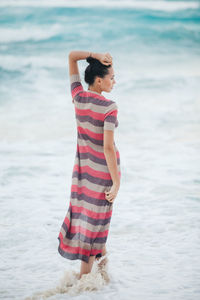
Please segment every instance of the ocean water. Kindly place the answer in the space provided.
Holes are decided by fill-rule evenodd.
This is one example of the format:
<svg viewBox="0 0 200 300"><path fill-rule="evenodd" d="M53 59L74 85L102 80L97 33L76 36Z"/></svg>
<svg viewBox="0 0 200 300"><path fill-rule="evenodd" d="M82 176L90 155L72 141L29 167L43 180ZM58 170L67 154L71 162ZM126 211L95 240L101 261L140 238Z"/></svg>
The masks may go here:
<svg viewBox="0 0 200 300"><path fill-rule="evenodd" d="M102 1L101 5L92 1L4 1L0 2L0 202L0 299L75 299L82 300L101 299L170 300L196 300L200 298L200 114L200 6L198 1ZM96 263L93 272L78 282L76 277L81 261L70 261L60 256L57 251L58 243L57 236L69 205L71 179L76 147L76 129L74 108L71 99L68 71L67 56L71 50L81 50L112 53L116 84L110 94L102 93L107 97L116 101L119 108L118 119L119 125L115 132L115 141L120 153L122 178L119 192L114 204L110 230L107 242L108 258L107 269L100 273ZM83 78L86 61L79 61L79 67L84 87L87 88Z"/></svg>

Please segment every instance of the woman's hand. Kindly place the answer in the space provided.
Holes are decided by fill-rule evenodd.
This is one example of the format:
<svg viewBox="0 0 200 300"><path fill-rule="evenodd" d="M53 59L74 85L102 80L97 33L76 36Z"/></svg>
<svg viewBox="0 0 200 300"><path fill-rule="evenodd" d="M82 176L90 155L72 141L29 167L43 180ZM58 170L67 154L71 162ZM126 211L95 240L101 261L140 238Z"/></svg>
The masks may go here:
<svg viewBox="0 0 200 300"><path fill-rule="evenodd" d="M108 53L102 54L98 53L94 53L94 55L92 52L92 57L93 57L97 59L103 64L108 65L112 65L112 56Z"/></svg>
<svg viewBox="0 0 200 300"><path fill-rule="evenodd" d="M106 200L110 202L110 203L114 203L113 202L117 195L119 188L119 184L113 184L110 190L105 192L105 196Z"/></svg>

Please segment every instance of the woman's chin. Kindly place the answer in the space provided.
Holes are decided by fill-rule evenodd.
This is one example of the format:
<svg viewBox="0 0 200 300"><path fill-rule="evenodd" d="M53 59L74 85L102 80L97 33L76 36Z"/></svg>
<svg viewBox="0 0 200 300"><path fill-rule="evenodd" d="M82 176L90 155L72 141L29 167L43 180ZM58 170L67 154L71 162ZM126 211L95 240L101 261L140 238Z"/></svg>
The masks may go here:
<svg viewBox="0 0 200 300"><path fill-rule="evenodd" d="M104 92L109 93L111 92L113 88L109 88L111 89L104 90Z"/></svg>

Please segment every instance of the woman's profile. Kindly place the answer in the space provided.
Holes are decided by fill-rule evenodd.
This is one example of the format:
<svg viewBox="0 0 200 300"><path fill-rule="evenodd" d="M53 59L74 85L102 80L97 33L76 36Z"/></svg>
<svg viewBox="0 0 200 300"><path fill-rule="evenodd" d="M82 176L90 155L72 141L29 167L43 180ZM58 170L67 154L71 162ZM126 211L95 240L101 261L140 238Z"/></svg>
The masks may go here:
<svg viewBox="0 0 200 300"><path fill-rule="evenodd" d="M102 256L106 255L106 242L108 235L114 200L117 195L120 185L121 170L120 169L120 155L114 141L114 131L118 124L117 115L118 111L118 107L115 101L110 100L102 95L103 91L109 93L115 84L113 64L111 55L108 53L103 54L84 51L71 51L68 56L69 60L69 72L71 87L72 100L75 110L77 129L77 147L72 175L71 193L69 207L60 230L58 238L59 242L58 250L61 255L66 258L72 260L81 259L81 265L79 277L90 272L92 268L94 260ZM77 62L85 59L90 64L86 67L84 77L85 81L88 85L88 89L85 91L82 85Z"/></svg>

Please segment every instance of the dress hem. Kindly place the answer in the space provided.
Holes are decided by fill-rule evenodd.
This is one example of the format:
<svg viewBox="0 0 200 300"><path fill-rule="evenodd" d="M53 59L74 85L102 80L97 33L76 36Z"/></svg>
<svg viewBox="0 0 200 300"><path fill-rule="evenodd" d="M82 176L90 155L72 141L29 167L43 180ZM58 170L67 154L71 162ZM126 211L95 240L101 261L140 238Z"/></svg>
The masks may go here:
<svg viewBox="0 0 200 300"><path fill-rule="evenodd" d="M87 263L88 263L89 259L89 257L85 255L83 255L79 253L71 253L67 252L60 248L62 247L60 247L61 241L59 237L58 238L59 242L58 251L60 255L67 259L73 260L77 260L78 259L83 261ZM103 248L100 252L95 255L89 255L91 256L100 257L102 256L102 252Z"/></svg>

